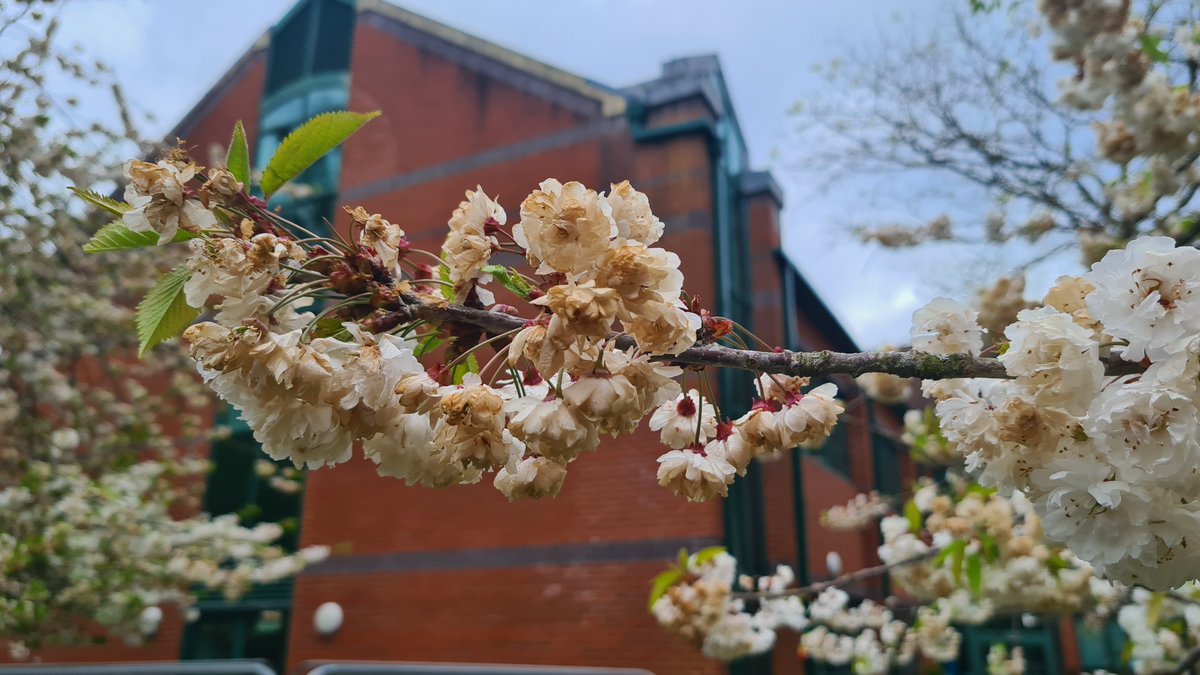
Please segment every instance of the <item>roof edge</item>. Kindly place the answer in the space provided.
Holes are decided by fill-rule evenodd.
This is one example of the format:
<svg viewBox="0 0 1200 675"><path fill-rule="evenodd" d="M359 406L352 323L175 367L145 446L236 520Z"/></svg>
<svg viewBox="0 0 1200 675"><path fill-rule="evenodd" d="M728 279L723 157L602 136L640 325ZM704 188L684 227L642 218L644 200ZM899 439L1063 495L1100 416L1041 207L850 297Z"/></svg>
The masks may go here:
<svg viewBox="0 0 1200 675"><path fill-rule="evenodd" d="M602 115L609 117L624 114L626 107L625 97L603 88L584 78L541 62L489 41L382 0L358 0L358 12L363 13L372 12L384 18L395 21L459 47L479 54L514 69L574 93L599 102Z"/></svg>
<svg viewBox="0 0 1200 675"><path fill-rule="evenodd" d="M803 305L810 311L805 314L823 333L831 338L834 348L846 352L860 352L858 344L829 306L808 281L803 273L782 248L776 248L773 253L792 273L796 282L796 302L798 306Z"/></svg>
<svg viewBox="0 0 1200 675"><path fill-rule="evenodd" d="M739 183L739 192L744 197L754 197L765 195L773 199L778 208L782 209L784 205L783 191L770 170L749 171L741 173Z"/></svg>
<svg viewBox="0 0 1200 675"><path fill-rule="evenodd" d="M265 52L270 42L270 30L262 34L242 56L238 58L206 92L200 97L198 101L176 124L166 135L167 140L185 137L199 118L203 117L221 96L224 90L228 88L242 76L245 69L251 65L253 61L261 56L265 56Z"/></svg>

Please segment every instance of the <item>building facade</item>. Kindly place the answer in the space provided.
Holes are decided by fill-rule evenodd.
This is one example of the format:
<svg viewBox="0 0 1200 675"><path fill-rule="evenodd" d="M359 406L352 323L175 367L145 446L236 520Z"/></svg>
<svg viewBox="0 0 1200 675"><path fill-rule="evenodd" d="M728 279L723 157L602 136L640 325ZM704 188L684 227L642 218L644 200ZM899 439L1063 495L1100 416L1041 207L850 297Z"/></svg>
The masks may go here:
<svg viewBox="0 0 1200 675"><path fill-rule="evenodd" d="M358 456L346 465L310 472L303 496L280 496L259 486L252 464L263 456L233 417L229 439L214 443L208 508L287 522L299 544L331 544L336 555L287 583L258 589L237 604L205 598L198 620L186 624L171 616L150 646L134 650L111 647L46 653L44 660L262 658L290 671L306 662L353 659L640 667L661 674L726 672L659 629L645 609L650 580L684 548L727 545L749 572L765 572L782 562L797 567L802 581L825 577L827 552L837 552L848 571L874 561L875 535L834 533L819 527L820 511L873 487L898 493L914 472L895 445L896 415L861 398L849 382L840 382L847 405L845 420L823 450L756 465L724 501L693 505L657 485L655 458L662 452L655 435L643 429L574 464L566 488L557 499L509 504L489 483L443 490L412 488L375 474L374 465ZM302 0L214 86L174 131L202 158L221 155L235 121L242 120L260 163L289 131L318 112L346 109L384 113L309 171L279 202L293 216L311 225L343 224L339 204L360 205L402 226L415 246L437 251L448 217L465 190L480 185L515 217L521 199L543 179L577 180L598 190L625 179L647 195L667 229L661 245L680 254L689 291L711 309L744 323L769 342L793 348L853 351L853 342L780 249L781 192L769 173L753 171L717 57L684 57L664 64L659 78L621 90L588 81L377 0ZM735 666L741 672L801 672L794 636L783 636L773 657ZM341 629L330 638L316 635L312 614L324 602L338 602L346 615ZM747 378L723 372L720 390L728 413L749 401Z"/></svg>

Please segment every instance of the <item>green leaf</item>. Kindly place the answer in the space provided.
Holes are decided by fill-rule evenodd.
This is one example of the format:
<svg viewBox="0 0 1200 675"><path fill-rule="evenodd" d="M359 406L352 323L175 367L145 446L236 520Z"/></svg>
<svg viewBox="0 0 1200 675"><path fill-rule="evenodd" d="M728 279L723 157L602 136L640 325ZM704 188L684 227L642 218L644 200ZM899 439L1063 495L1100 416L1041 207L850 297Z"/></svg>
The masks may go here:
<svg viewBox="0 0 1200 675"><path fill-rule="evenodd" d="M284 139L264 169L261 186L265 198L269 199L281 186L299 175L318 160L343 142L366 123L379 115L378 111L365 114L342 111L322 114L312 118L295 130Z"/></svg>
<svg viewBox="0 0 1200 675"><path fill-rule="evenodd" d="M921 529L923 521L922 515L914 500L910 499L904 504L904 513L905 517L908 521L909 531L914 534L918 534Z"/></svg>
<svg viewBox="0 0 1200 675"><path fill-rule="evenodd" d="M199 314L199 310L191 307L185 301L184 286L190 275L190 270L186 266L181 266L163 275L137 306L136 315L137 330L139 341L139 356L162 341L175 337L194 321Z"/></svg>
<svg viewBox="0 0 1200 675"><path fill-rule="evenodd" d="M997 561L1000 554L998 546L994 538L985 531L979 535L982 553L984 561L990 563Z"/></svg>
<svg viewBox="0 0 1200 675"><path fill-rule="evenodd" d="M952 550L950 559L951 563L951 570L955 583L961 583L966 544L966 540L958 540L952 546Z"/></svg>
<svg viewBox="0 0 1200 675"><path fill-rule="evenodd" d="M439 266L437 271L439 280L447 283L438 285L443 298L450 302L455 301L455 296L453 288L450 284L450 276L449 267L444 263Z"/></svg>
<svg viewBox="0 0 1200 675"><path fill-rule="evenodd" d="M996 488L985 487L975 483L971 483L965 490L965 494L971 494L978 495L982 500L986 501L997 492Z"/></svg>
<svg viewBox="0 0 1200 675"><path fill-rule="evenodd" d="M353 337L343 324L343 319L336 317L324 317L316 322L312 335L316 338L333 338L345 342L353 341Z"/></svg>
<svg viewBox="0 0 1200 675"><path fill-rule="evenodd" d="M250 161L248 145L242 121L238 120L235 125L226 158L226 167L236 179L248 188L250 180Z"/></svg>
<svg viewBox="0 0 1200 675"><path fill-rule="evenodd" d="M120 216L132 209L129 205L115 200L90 190L86 190L72 186L67 189L85 201L114 215Z"/></svg>
<svg viewBox="0 0 1200 675"><path fill-rule="evenodd" d="M475 353L471 353L464 362L457 364L452 370L451 376L453 384L457 385L462 383L466 374L471 373L480 373L480 367L477 359Z"/></svg>
<svg viewBox="0 0 1200 675"><path fill-rule="evenodd" d="M438 337L437 333L431 333L424 338L414 351L414 357L419 359L435 350L443 344L445 340Z"/></svg>
<svg viewBox="0 0 1200 675"><path fill-rule="evenodd" d="M136 232L123 225L121 221L115 221L103 227L83 246L83 251L87 253L97 253L126 250L155 246L158 244L159 236L157 232ZM178 228L172 242L176 243L196 238L196 234Z"/></svg>
<svg viewBox="0 0 1200 675"><path fill-rule="evenodd" d="M1161 37L1148 33L1143 33L1138 38L1140 49L1152 62L1159 63L1164 63L1168 61L1168 54L1161 49Z"/></svg>
<svg viewBox="0 0 1200 675"><path fill-rule="evenodd" d="M977 600L981 597L982 589L982 562L979 553L971 553L966 560L966 565L968 584L973 598Z"/></svg>
<svg viewBox="0 0 1200 675"><path fill-rule="evenodd" d="M680 569L685 571L688 569L689 555L686 548L680 548L677 554L677 564Z"/></svg>
<svg viewBox="0 0 1200 675"><path fill-rule="evenodd" d="M505 288L522 299L528 300L533 287L517 271L511 268L500 265L487 265L482 268L483 272L490 275L496 280Z"/></svg>
<svg viewBox="0 0 1200 675"><path fill-rule="evenodd" d="M956 540L942 549L933 559L933 566L941 568L947 559L954 555L955 550L961 550L965 548L966 541L961 540Z"/></svg>
<svg viewBox="0 0 1200 675"><path fill-rule="evenodd" d="M1148 625L1152 627L1157 626L1162 614L1164 607L1164 600L1165 596L1161 593L1154 593L1146 604L1146 620Z"/></svg>
<svg viewBox="0 0 1200 675"><path fill-rule="evenodd" d="M708 547L696 553L694 557L696 565L702 565L711 561L721 554L725 552L725 547L721 546L711 546L713 547Z"/></svg>
<svg viewBox="0 0 1200 675"><path fill-rule="evenodd" d="M680 569L674 567L659 574L653 579L651 592L649 596L648 605L648 610L652 610L654 605L667 591L670 587L682 580L683 574Z"/></svg>
<svg viewBox="0 0 1200 675"><path fill-rule="evenodd" d="M1066 561L1056 552L1052 552L1046 562L1046 564L1049 570L1056 575L1058 571L1069 568L1072 566Z"/></svg>

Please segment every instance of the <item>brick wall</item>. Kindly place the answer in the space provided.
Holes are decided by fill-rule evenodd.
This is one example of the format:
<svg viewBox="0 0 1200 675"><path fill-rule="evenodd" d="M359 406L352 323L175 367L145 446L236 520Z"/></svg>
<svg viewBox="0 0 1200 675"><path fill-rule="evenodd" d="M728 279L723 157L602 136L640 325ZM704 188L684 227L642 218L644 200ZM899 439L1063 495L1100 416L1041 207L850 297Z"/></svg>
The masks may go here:
<svg viewBox="0 0 1200 675"><path fill-rule="evenodd" d="M645 429L602 446L572 465L563 493L554 500L509 504L489 483L443 490L408 488L393 479L376 477L372 463L364 460L310 474L302 527L304 543L349 543L350 555L297 579L295 612L289 636L289 661L360 658L648 667L658 673L721 672L660 631L645 610L650 579L674 558L673 542L707 545L722 539L721 504L688 504L657 485L655 459L662 451L654 434ZM711 199L707 147L700 137L683 137L646 146L635 146L623 121L572 111L393 39L382 29L359 25L353 62L350 109L380 109L384 114L346 144L341 190L346 199L401 224L416 246L437 251L447 220L465 190L480 185L507 209L510 224L519 220L519 203L542 179L578 180L598 190L627 177L650 197L652 207L668 226L662 245L680 253L689 291L712 299ZM332 641L316 637L311 626L311 612L324 601L339 601L346 609L347 625ZM506 560L506 568L488 568L492 559Z"/></svg>
<svg viewBox="0 0 1200 675"><path fill-rule="evenodd" d="M489 483L440 491L407 487L395 479L376 477L373 464L361 458L310 474L302 521L302 543L339 545L339 556L297 578L289 637L289 668L308 660L377 659L644 667L660 674L725 672L658 629L644 607L650 579L673 559L675 546L706 546L724 539L721 503L692 505L657 486L655 458L663 451L654 434L643 430L609 443L572 465L563 493L555 500L509 504ZM649 195L652 207L668 228L661 245L680 254L688 290L711 306L715 299L711 172L708 143L702 135L684 135L641 145L634 143L623 117L606 118L573 95L479 68L478 63L446 59L440 46L401 38L380 21L361 14L354 47L349 108L384 113L345 145L339 201L363 206L403 226L416 247L437 251L446 222L465 190L480 185L508 210L510 224L519 220L519 202L546 177L580 181L600 191L625 178ZM779 212L771 198L762 195L747 202L755 328L771 344L784 344L784 314L778 260ZM806 456L801 486L812 572L821 577L827 550L839 551L848 570L872 560L871 542L856 534L830 533L819 526L820 510L848 500L861 487ZM248 60L184 128L190 146L203 150L226 143L234 120L243 119L253 148L265 65L262 54ZM768 558L773 563L797 563L795 487L790 458L764 466L763 478ZM179 654L180 622L172 613L152 647L134 652L114 648L46 652L63 660L174 659ZM312 628L312 611L325 601L339 602L346 610L346 623L336 637L320 639ZM783 636L774 656L777 673L799 672L794 636ZM820 348L830 341L802 315L796 329L807 345ZM655 124L676 123L707 111L682 104L660 114ZM869 467L869 437L851 433L854 465Z"/></svg>

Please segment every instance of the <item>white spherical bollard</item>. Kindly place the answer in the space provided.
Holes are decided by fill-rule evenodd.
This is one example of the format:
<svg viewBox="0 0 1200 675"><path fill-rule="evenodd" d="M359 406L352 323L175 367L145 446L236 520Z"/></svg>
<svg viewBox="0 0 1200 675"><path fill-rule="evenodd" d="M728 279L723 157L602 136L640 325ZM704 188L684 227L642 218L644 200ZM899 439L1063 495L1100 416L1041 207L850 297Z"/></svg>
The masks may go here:
<svg viewBox="0 0 1200 675"><path fill-rule="evenodd" d="M325 602L320 605L314 613L313 620L313 625L316 632L323 637L330 637L336 633L341 627L344 619L344 613L342 608L337 602Z"/></svg>
<svg viewBox="0 0 1200 675"><path fill-rule="evenodd" d="M839 554L835 551L829 551L826 556L826 562L827 570L830 576L835 577L839 576L842 572L843 568L843 562Z"/></svg>
<svg viewBox="0 0 1200 675"><path fill-rule="evenodd" d="M161 624L163 617L163 612L161 608L157 606L148 606L142 610L137 621L137 626L140 633L146 637L152 637L157 633Z"/></svg>

